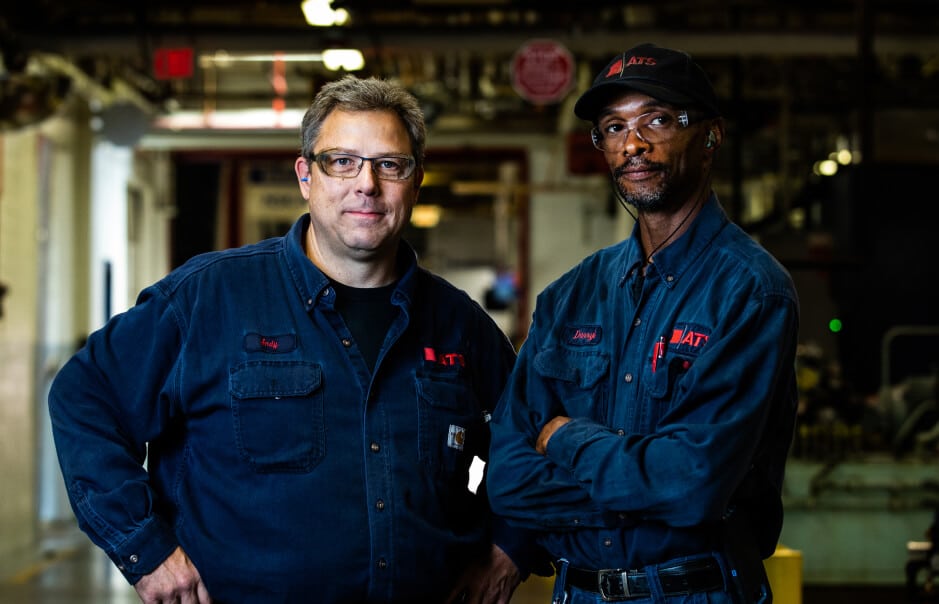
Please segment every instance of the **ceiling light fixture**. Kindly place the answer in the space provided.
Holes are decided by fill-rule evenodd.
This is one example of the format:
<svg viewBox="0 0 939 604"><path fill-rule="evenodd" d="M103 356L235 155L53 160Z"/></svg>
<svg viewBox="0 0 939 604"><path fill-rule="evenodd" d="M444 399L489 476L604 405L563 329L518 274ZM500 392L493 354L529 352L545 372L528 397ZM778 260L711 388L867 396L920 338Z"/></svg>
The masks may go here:
<svg viewBox="0 0 939 604"><path fill-rule="evenodd" d="M220 51L210 54L204 54L199 57L200 65L204 68L216 67L221 68L230 68L234 63L245 62L321 62L328 69L334 71L341 69L352 71L364 68L364 55L357 49L334 48L325 50L321 53L291 53L287 52L238 54Z"/></svg>
<svg viewBox="0 0 939 604"><path fill-rule="evenodd" d="M348 71L355 71L364 68L364 58L362 52L356 49L328 49L323 51L322 56L323 65L328 69L332 71L337 71L341 69Z"/></svg>
<svg viewBox="0 0 939 604"><path fill-rule="evenodd" d="M315 27L327 27L335 25L344 25L349 19L349 15L348 11L342 8L334 10L331 5L333 0L303 0L301 3L301 9L308 24Z"/></svg>

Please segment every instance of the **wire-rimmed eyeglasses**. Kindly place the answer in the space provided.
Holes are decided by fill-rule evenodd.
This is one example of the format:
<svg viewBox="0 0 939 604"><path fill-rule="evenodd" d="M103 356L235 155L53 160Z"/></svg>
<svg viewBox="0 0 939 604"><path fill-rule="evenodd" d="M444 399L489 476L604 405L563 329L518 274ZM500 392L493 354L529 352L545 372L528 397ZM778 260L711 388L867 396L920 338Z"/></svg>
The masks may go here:
<svg viewBox="0 0 939 604"><path fill-rule="evenodd" d="M343 152L332 152L328 151L317 154L312 157L322 171L329 176L341 178L353 178L359 175L365 161L369 161L373 172L378 179L391 180L405 180L412 175L416 166L416 160L409 156L393 156L366 157Z"/></svg>
<svg viewBox="0 0 939 604"><path fill-rule="evenodd" d="M615 115L604 117L599 125L591 129L591 136L594 146L598 149L605 152L618 152L624 148L630 131L635 132L639 139L650 144L656 144L668 141L691 123L692 119L687 110L673 111L662 108L627 119L620 118Z"/></svg>

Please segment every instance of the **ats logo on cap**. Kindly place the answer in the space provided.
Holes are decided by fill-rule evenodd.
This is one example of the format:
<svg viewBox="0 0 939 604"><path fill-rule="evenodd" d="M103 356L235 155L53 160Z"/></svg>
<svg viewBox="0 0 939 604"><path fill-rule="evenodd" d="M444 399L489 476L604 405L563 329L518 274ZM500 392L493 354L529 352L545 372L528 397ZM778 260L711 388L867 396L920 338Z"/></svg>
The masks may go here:
<svg viewBox="0 0 939 604"><path fill-rule="evenodd" d="M626 62L625 57L618 60L610 66L605 76L605 78L617 77L622 75L626 67L640 65L649 66L653 66L657 64L656 58L652 57L631 56Z"/></svg>

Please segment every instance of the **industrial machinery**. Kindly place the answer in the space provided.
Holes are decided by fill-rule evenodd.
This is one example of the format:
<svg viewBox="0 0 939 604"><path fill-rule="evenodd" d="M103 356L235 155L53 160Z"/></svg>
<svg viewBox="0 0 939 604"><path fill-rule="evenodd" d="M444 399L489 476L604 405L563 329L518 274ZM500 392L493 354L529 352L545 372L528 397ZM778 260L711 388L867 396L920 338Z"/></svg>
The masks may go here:
<svg viewBox="0 0 939 604"><path fill-rule="evenodd" d="M863 396L853 393L841 383L837 364L824 360L816 347L801 348L798 357L800 415L790 460L787 465L783 496L786 513L780 542L803 553L803 576L805 585L850 585L905 586L910 602L939 602L939 529L935 528L939 501L939 365L926 375L909 375L893 385L883 377L880 391ZM894 347L908 347L911 339L928 340L927 350L938 351L939 326L901 326L888 329L883 338L882 351L883 375L890 375Z"/></svg>

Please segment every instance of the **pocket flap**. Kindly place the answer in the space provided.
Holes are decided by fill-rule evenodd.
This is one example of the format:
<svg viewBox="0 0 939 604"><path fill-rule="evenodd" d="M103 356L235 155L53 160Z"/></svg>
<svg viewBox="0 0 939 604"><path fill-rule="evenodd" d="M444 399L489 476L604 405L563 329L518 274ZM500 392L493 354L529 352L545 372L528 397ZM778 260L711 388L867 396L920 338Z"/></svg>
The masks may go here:
<svg viewBox="0 0 939 604"><path fill-rule="evenodd" d="M460 409L465 407L470 399L469 391L463 382L454 382L423 378L417 378L417 387L420 398L434 407L453 409Z"/></svg>
<svg viewBox="0 0 939 604"><path fill-rule="evenodd" d="M231 369L230 380L230 391L233 396L240 398L264 398L280 396L300 396L309 394L320 388L322 380L322 370L320 365L302 362L289 362L249 361Z"/></svg>
<svg viewBox="0 0 939 604"><path fill-rule="evenodd" d="M582 388L590 388L597 384L607 373L609 368L609 357L603 353L589 353L575 352L556 349L547 349L537 353L534 359L534 367L539 374L545 377L561 380L575 384Z"/></svg>

